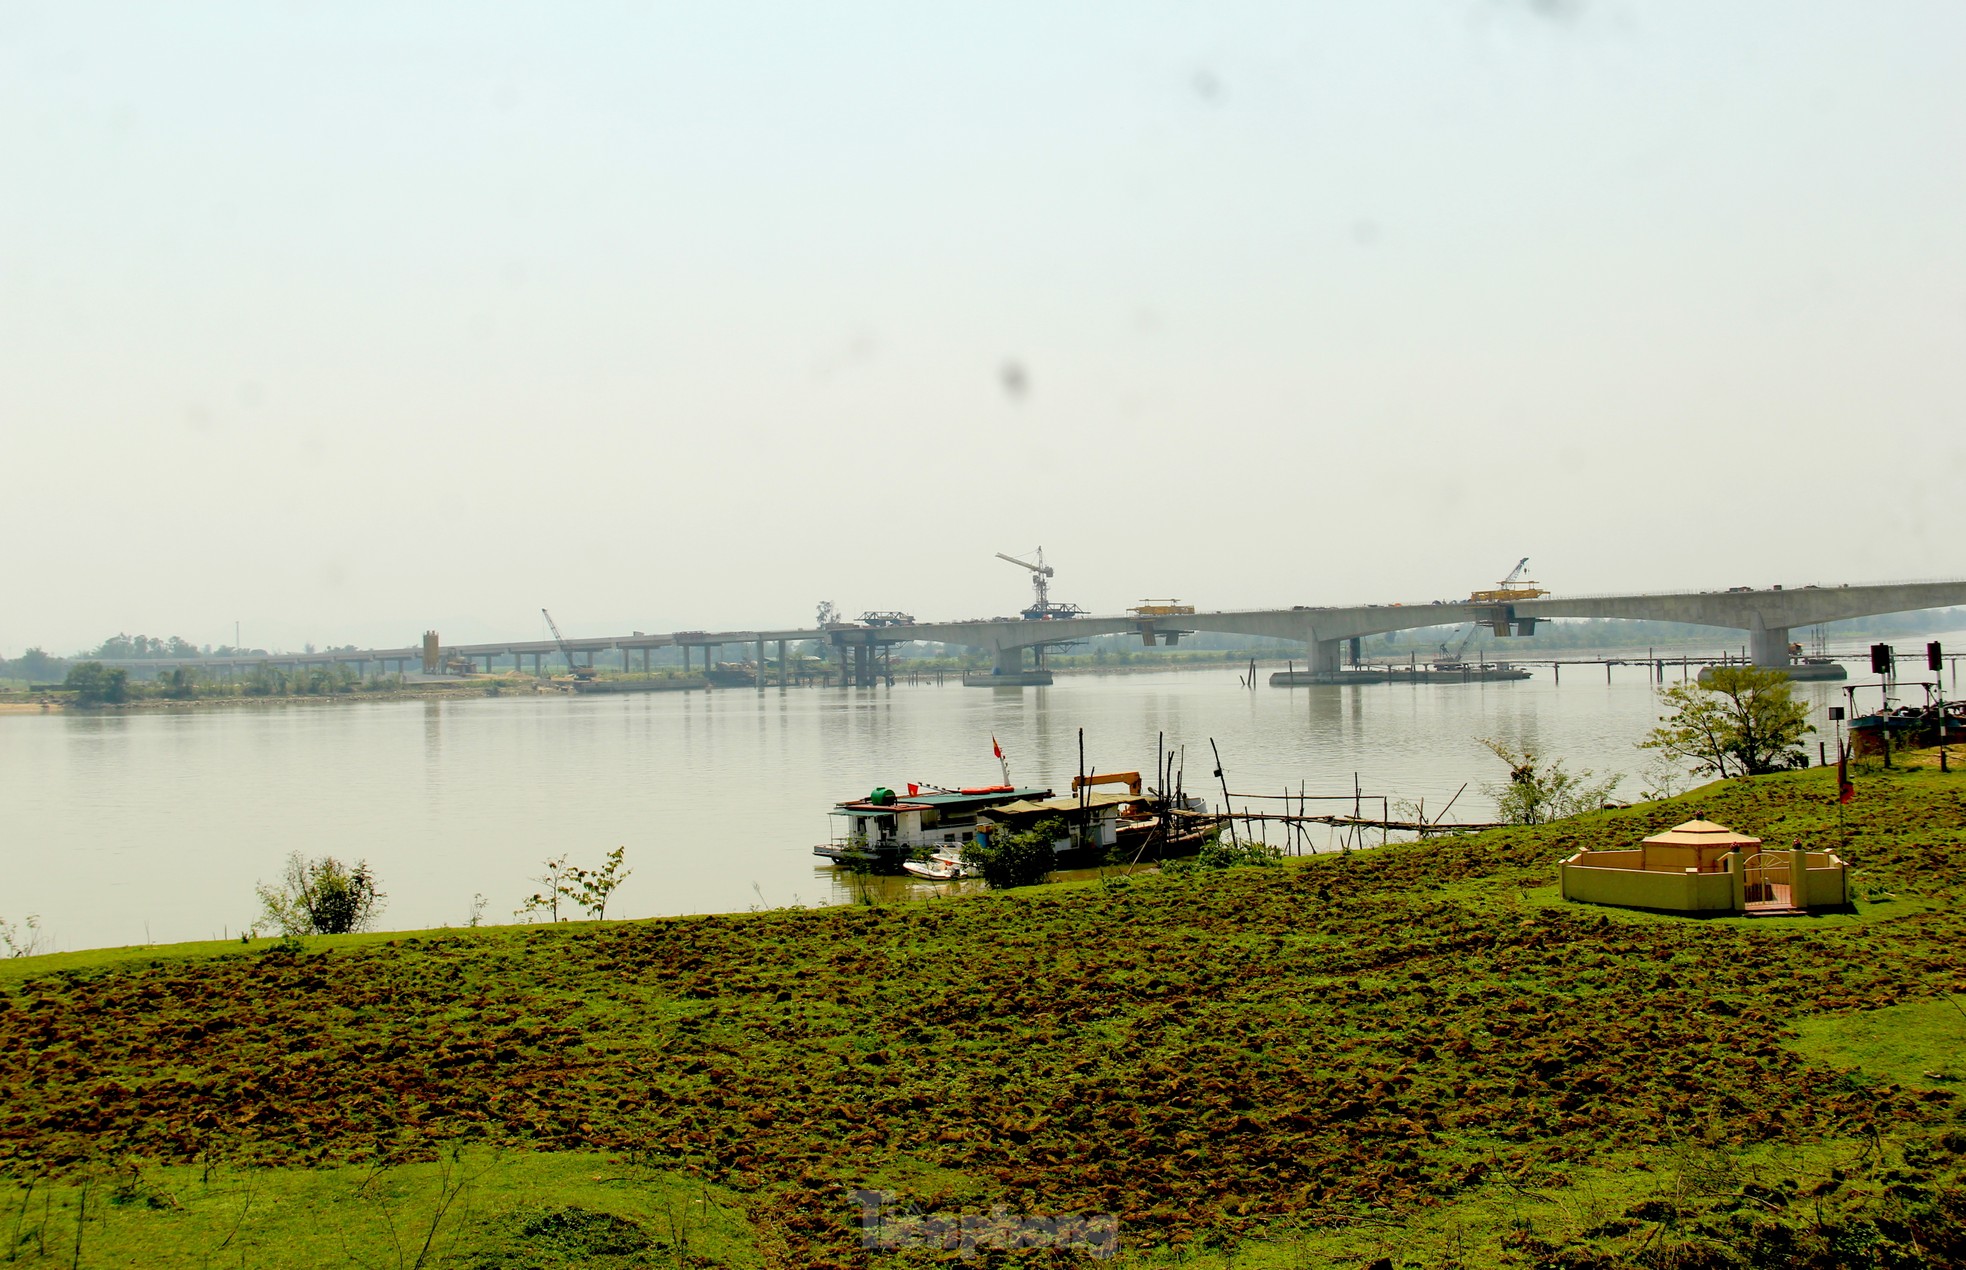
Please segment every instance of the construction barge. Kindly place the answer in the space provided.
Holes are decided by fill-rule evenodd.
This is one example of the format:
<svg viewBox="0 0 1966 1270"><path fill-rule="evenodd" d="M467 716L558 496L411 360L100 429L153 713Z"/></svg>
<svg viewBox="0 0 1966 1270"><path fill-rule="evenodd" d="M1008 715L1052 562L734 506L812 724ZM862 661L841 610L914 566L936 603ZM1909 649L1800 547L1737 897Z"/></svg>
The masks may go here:
<svg viewBox="0 0 1966 1270"><path fill-rule="evenodd" d="M1332 672L1292 669L1273 673L1269 681L1271 686L1320 686L1401 683L1421 684L1518 681L1531 678L1531 671L1506 663L1435 662L1423 665L1358 667Z"/></svg>

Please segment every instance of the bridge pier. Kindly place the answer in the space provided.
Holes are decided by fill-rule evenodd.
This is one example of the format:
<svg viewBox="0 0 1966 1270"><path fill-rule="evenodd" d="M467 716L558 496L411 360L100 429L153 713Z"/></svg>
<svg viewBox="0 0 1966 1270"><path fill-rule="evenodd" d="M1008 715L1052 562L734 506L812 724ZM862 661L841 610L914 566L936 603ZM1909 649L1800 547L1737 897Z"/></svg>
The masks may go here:
<svg viewBox="0 0 1966 1270"><path fill-rule="evenodd" d="M787 647L788 642L781 638L777 643L778 681L781 688L789 686Z"/></svg>
<svg viewBox="0 0 1966 1270"><path fill-rule="evenodd" d="M766 640L760 635L755 642L755 656L754 660L757 690L762 692L765 687L767 666L765 650Z"/></svg>
<svg viewBox="0 0 1966 1270"><path fill-rule="evenodd" d="M1014 675L1023 672L1023 647L1004 648L996 649L995 670L996 675Z"/></svg>
<svg viewBox="0 0 1966 1270"><path fill-rule="evenodd" d="M1790 664L1789 647L1791 631L1787 627L1764 628L1750 630L1751 659L1754 665L1760 668L1784 669Z"/></svg>
<svg viewBox="0 0 1966 1270"><path fill-rule="evenodd" d="M1336 674L1340 672L1343 647L1346 641L1339 639L1313 639L1308 641L1311 646L1311 670L1317 674Z"/></svg>

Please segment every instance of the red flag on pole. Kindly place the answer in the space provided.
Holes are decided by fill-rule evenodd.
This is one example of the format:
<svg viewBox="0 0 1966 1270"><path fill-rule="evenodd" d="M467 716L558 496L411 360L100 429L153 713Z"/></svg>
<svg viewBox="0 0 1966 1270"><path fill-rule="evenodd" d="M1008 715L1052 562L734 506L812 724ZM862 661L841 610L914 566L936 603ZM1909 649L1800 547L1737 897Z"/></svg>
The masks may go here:
<svg viewBox="0 0 1966 1270"><path fill-rule="evenodd" d="M993 734L992 738L993 756L1001 760L1004 755L996 739Z"/></svg>
<svg viewBox="0 0 1966 1270"><path fill-rule="evenodd" d="M1838 789L1837 801L1842 805L1853 801L1855 791L1848 774L1847 754L1840 745L1837 773Z"/></svg>

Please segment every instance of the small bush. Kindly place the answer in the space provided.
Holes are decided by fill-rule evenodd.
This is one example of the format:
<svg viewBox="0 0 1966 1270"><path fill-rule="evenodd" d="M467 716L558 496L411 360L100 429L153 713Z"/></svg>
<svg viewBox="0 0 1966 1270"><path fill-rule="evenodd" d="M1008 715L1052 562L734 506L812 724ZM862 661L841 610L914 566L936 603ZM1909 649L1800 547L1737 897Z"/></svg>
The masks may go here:
<svg viewBox="0 0 1966 1270"><path fill-rule="evenodd" d="M1211 869L1274 866L1282 859L1280 849L1259 841L1224 841L1218 831L1205 840L1195 860L1200 867Z"/></svg>
<svg viewBox="0 0 1966 1270"><path fill-rule="evenodd" d="M370 929L385 897L364 860L350 867L331 856L309 861L296 852L289 857L283 876L277 884L262 883L256 888L266 917L289 938L312 934L342 934Z"/></svg>
<svg viewBox="0 0 1966 1270"><path fill-rule="evenodd" d="M535 879L544 888L527 898L515 912L516 916L528 917L534 912L546 912L551 922L562 920L559 909L563 900L571 907L576 905L585 910L592 919L605 921L605 911L611 895L633 872L624 867L625 847L617 847L608 853L605 864L595 871L572 865L564 854L544 861L544 872Z"/></svg>
<svg viewBox="0 0 1966 1270"><path fill-rule="evenodd" d="M29 915L24 921L25 933L4 918L0 918L0 952L10 958L21 958L36 955L41 949L40 919L38 915Z"/></svg>
<svg viewBox="0 0 1966 1270"><path fill-rule="evenodd" d="M1593 811L1604 807L1623 778L1620 774L1601 779L1588 769L1575 773L1568 771L1560 759L1542 763L1535 755L1494 739L1482 739L1481 743L1511 768L1508 783L1485 783L1482 790L1496 801L1498 818L1509 825L1536 825Z"/></svg>
<svg viewBox="0 0 1966 1270"><path fill-rule="evenodd" d="M1206 871L1240 867L1260 867L1277 865L1283 859L1280 849L1258 841L1224 841L1219 828L1207 835L1195 857L1164 859L1158 867L1162 875L1173 877L1187 877Z"/></svg>
<svg viewBox="0 0 1966 1270"><path fill-rule="evenodd" d="M1005 889L1042 882L1056 864L1053 843L1069 834L1063 821L1054 818L1042 822L1029 831L1019 834L998 830L965 846L964 861L978 869L987 885L993 889Z"/></svg>

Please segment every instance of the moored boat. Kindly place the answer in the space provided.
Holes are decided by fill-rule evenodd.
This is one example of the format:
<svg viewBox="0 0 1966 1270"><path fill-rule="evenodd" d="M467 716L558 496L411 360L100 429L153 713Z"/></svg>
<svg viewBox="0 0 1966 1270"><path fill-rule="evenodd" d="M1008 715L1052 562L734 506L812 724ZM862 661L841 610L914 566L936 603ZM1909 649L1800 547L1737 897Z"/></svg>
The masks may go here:
<svg viewBox="0 0 1966 1270"><path fill-rule="evenodd" d="M902 862L902 869L911 875L931 881L955 881L974 874L974 870L966 863L961 847L945 847L934 852L925 859L907 859Z"/></svg>
<svg viewBox="0 0 1966 1270"><path fill-rule="evenodd" d="M1015 802L1050 798L1050 789L1004 785L950 789L911 784L904 795L886 787L876 787L864 798L837 803L831 814L837 820L829 841L813 847L814 854L840 864L870 866L878 871L899 872L907 861L923 851L956 850L977 836L981 812Z"/></svg>
<svg viewBox="0 0 1966 1270"><path fill-rule="evenodd" d="M1966 744L1966 703L1952 702L1921 707L1908 706L1888 707L1850 719L1848 723L1852 753L1866 756L1884 753L1887 743L1891 749L1943 745Z"/></svg>

